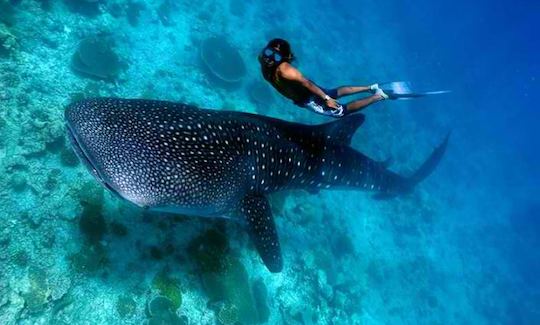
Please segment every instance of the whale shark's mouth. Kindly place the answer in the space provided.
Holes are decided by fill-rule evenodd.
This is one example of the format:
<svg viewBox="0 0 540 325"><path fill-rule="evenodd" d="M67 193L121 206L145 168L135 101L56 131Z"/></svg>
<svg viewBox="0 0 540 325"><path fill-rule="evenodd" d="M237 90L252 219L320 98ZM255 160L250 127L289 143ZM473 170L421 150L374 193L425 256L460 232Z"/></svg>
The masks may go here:
<svg viewBox="0 0 540 325"><path fill-rule="evenodd" d="M122 197L102 176L98 170L90 157L86 152L83 146L78 139L75 132L72 129L69 124L65 124L68 131L68 137L74 151L79 159L86 167L97 180L102 184L110 191L116 195Z"/></svg>

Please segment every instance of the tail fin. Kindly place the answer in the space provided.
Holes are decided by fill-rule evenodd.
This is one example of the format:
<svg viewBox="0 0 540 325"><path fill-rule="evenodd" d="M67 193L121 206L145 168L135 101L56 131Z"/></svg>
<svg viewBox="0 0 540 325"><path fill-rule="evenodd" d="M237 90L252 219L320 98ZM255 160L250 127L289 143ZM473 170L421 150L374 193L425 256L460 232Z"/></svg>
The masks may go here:
<svg viewBox="0 0 540 325"><path fill-rule="evenodd" d="M432 153L429 157L422 165L412 176L408 178L408 182L411 189L417 184L424 180L428 176L433 172L438 165L442 158L446 150L448 142L451 132L449 132L441 144L434 149Z"/></svg>
<svg viewBox="0 0 540 325"><path fill-rule="evenodd" d="M422 181L433 172L440 162L445 153L451 132L449 132L443 141L436 147L428 158L412 176L408 177L404 177L394 173L392 173L395 177L395 187L385 192L376 193L373 197L374 199L381 200L391 199L403 194L410 193L418 183Z"/></svg>

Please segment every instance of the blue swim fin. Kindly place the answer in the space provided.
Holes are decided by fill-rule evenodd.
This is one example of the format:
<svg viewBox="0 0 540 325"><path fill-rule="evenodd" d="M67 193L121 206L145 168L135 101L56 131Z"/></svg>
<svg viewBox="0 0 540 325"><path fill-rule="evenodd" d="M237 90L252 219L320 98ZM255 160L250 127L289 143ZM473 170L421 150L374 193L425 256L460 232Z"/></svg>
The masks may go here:
<svg viewBox="0 0 540 325"><path fill-rule="evenodd" d="M388 82L379 84L378 86L387 96L388 94L388 99L408 99L422 97L432 95L442 94L452 92L448 90L431 91L423 92L412 91L412 87L410 82L400 81L396 81L394 82Z"/></svg>

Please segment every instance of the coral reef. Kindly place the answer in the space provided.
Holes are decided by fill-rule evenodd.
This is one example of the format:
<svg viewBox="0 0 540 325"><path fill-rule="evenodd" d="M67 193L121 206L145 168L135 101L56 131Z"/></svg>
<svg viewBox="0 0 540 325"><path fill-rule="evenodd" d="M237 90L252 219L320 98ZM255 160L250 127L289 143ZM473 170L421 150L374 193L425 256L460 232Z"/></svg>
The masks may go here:
<svg viewBox="0 0 540 325"><path fill-rule="evenodd" d="M96 244L83 244L79 252L76 253L69 256L73 269L79 273L96 274L104 268L108 263L108 259L105 247L98 243Z"/></svg>
<svg viewBox="0 0 540 325"><path fill-rule="evenodd" d="M171 16L173 11L176 7L174 1L168 0L163 0L157 9L157 14L161 22L164 26L171 26L173 23L172 18Z"/></svg>
<svg viewBox="0 0 540 325"><path fill-rule="evenodd" d="M8 26L11 26L15 24L15 10L10 0L1 0L0 3L0 27L3 23L4 24Z"/></svg>
<svg viewBox="0 0 540 325"><path fill-rule="evenodd" d="M79 221L79 228L85 239L86 239L92 244L98 243L104 236L107 232L107 226L104 218L102 214L102 209L101 205L86 204L83 209L81 217Z"/></svg>
<svg viewBox="0 0 540 325"><path fill-rule="evenodd" d="M224 325L232 325L238 322L239 313L238 309L235 304L225 303L220 308L218 312L217 318L220 323Z"/></svg>
<svg viewBox="0 0 540 325"><path fill-rule="evenodd" d="M249 83L247 87L247 91L250 99L257 107L257 111L262 113L267 111L270 106L275 102L275 97L273 96L271 88L268 84L261 81L254 81Z"/></svg>
<svg viewBox="0 0 540 325"><path fill-rule="evenodd" d="M128 21L130 25L134 27L138 26L139 22L139 18L142 11L146 9L144 2L129 0L127 3L126 12L126 16Z"/></svg>
<svg viewBox="0 0 540 325"><path fill-rule="evenodd" d="M36 314L42 312L45 308L48 302L48 298L50 294L50 291L47 279L47 275L45 271L39 268L31 267L28 272L29 289L22 294L25 302L25 306L30 314Z"/></svg>
<svg viewBox="0 0 540 325"><path fill-rule="evenodd" d="M175 309L173 304L170 300L165 297L158 296L151 300L150 300L147 306L147 313L149 317L148 321L145 323L148 325L187 325L188 323L186 319L177 315L174 311Z"/></svg>
<svg viewBox="0 0 540 325"><path fill-rule="evenodd" d="M201 277L205 290L211 301L224 301L235 307L238 312L238 320L242 323L252 324L258 322L259 318L258 313L251 289L247 272L244 266L239 259L232 256L224 256L222 263L222 270L218 272L212 272L202 273Z"/></svg>
<svg viewBox="0 0 540 325"><path fill-rule="evenodd" d="M11 179L11 188L16 192L21 193L19 192L23 192L28 188L28 184L26 179L23 175L19 174L15 174Z"/></svg>
<svg viewBox="0 0 540 325"><path fill-rule="evenodd" d="M100 7L101 0L63 0L64 3L68 9L74 13L80 14L84 16L90 17L94 17L98 16L101 12Z"/></svg>
<svg viewBox="0 0 540 325"><path fill-rule="evenodd" d="M230 44L224 36L217 36L205 39L201 44L200 51L200 55L204 69L211 80L217 85L228 87L237 87L246 75L246 69L245 64L237 49Z"/></svg>
<svg viewBox="0 0 540 325"><path fill-rule="evenodd" d="M75 302L75 298L69 293L65 293L65 294L55 301L52 310L52 314L55 318L58 314L71 305Z"/></svg>
<svg viewBox="0 0 540 325"><path fill-rule="evenodd" d="M236 16L240 17L244 15L246 11L246 2L241 0L231 0L229 3L229 9L231 13L232 14Z"/></svg>
<svg viewBox="0 0 540 325"><path fill-rule="evenodd" d="M188 248L188 253L193 261L196 263L198 269L204 273L219 272L224 269L224 257L229 249L227 238L219 231L212 229L202 234L191 241Z"/></svg>
<svg viewBox="0 0 540 325"><path fill-rule="evenodd" d="M44 11L48 11L51 10L52 4L51 5L51 0L39 0L40 6Z"/></svg>
<svg viewBox="0 0 540 325"><path fill-rule="evenodd" d="M7 26L0 22L0 58L9 56L16 50L17 46L17 41L15 37L10 31Z"/></svg>
<svg viewBox="0 0 540 325"><path fill-rule="evenodd" d="M264 105L271 105L275 101L275 97L273 96L271 88L268 84L261 81L253 81L247 86L247 90L249 95L250 100L257 104Z"/></svg>
<svg viewBox="0 0 540 325"><path fill-rule="evenodd" d="M134 299L131 297L127 295L121 295L123 296L119 296L116 302L116 309L119 314L121 318L128 318L134 315L136 311L137 305Z"/></svg>
<svg viewBox="0 0 540 325"><path fill-rule="evenodd" d="M60 152L60 160L62 165L66 167L74 167L79 165L79 160L71 148L63 147Z"/></svg>
<svg viewBox="0 0 540 325"><path fill-rule="evenodd" d="M253 283L252 287L253 292L253 296L255 301L260 323L267 323L270 315L270 311L267 299L268 293L266 285L264 283L262 278L257 278Z"/></svg>
<svg viewBox="0 0 540 325"><path fill-rule="evenodd" d="M355 251L354 246L348 234L346 233L340 233L342 234L338 234L332 238L331 243L331 247L333 255L337 258L340 258L346 255L353 254Z"/></svg>
<svg viewBox="0 0 540 325"><path fill-rule="evenodd" d="M81 41L76 51L72 56L71 67L74 71L84 76L111 81L117 78L124 66L120 58L113 49L114 43L111 37L102 35L98 35L86 38Z"/></svg>
<svg viewBox="0 0 540 325"><path fill-rule="evenodd" d="M124 237L128 235L129 232L127 227L121 223L120 222L112 221L109 225L111 233L116 236L120 237Z"/></svg>
<svg viewBox="0 0 540 325"><path fill-rule="evenodd" d="M102 186L94 180L88 180L81 183L77 188L73 189L73 194L83 207L87 206L91 209L98 209L100 210L104 203L104 190Z"/></svg>
<svg viewBox="0 0 540 325"><path fill-rule="evenodd" d="M152 283L154 289L156 289L160 295L167 298L171 303L173 309L176 310L181 307L182 299L182 294L179 282L179 280L170 276L168 270L164 269L155 276Z"/></svg>
<svg viewBox="0 0 540 325"><path fill-rule="evenodd" d="M247 272L244 266L238 258L230 254L228 241L223 234L215 230L209 230L193 240L190 244L189 254L196 263L205 290L211 302L226 302L227 309L223 311L223 306L217 311L218 315L221 314L231 317L235 315L241 323L245 323L249 324L258 322L259 318L256 304L254 300ZM230 319L227 316L223 319Z"/></svg>
<svg viewBox="0 0 540 325"><path fill-rule="evenodd" d="M22 268L28 266L29 258L30 260L28 253L22 250L15 253L12 258L12 262L18 266Z"/></svg>

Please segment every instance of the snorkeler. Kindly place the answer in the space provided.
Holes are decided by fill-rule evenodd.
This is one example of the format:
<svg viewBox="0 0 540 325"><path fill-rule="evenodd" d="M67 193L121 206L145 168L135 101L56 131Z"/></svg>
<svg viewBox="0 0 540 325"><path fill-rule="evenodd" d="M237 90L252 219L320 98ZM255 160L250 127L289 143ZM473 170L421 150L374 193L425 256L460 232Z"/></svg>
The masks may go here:
<svg viewBox="0 0 540 325"><path fill-rule="evenodd" d="M261 71L265 79L280 93L284 96L290 99L298 106L312 110L317 113L334 117L342 117L350 113L359 111L376 102L387 99L396 99L383 91L377 83L369 86L345 86L332 89L322 88L303 76L302 73L291 64L295 58L291 50L290 44L285 40L277 38L270 41L262 51L258 58L261 65ZM336 100L342 97L364 92L371 92L371 96L357 100L347 104L341 104Z"/></svg>

